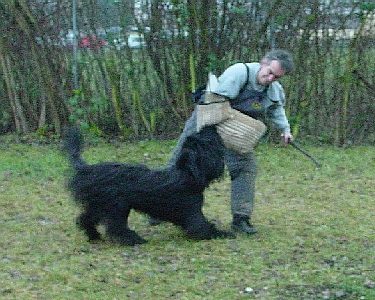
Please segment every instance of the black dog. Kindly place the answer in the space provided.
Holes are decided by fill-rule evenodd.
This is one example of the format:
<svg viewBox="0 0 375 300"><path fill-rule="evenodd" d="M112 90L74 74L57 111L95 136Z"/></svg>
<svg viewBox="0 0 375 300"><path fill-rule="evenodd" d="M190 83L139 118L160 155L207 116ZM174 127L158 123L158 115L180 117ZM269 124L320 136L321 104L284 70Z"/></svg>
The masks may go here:
<svg viewBox="0 0 375 300"><path fill-rule="evenodd" d="M219 230L205 218L202 212L203 198L203 191L213 181L221 177L224 171L224 147L215 127L206 127L199 132L187 138L183 145L182 149L175 165L166 168L153 170L143 165L133 165L117 163L104 163L89 165L82 160L81 153L83 142L79 130L73 128L68 130L64 143L64 147L76 172L70 180L69 186L73 193L75 201L82 205L83 211L78 219L78 226L84 230L90 240L100 239L100 234L96 228L100 223L105 225L107 235L114 241L121 244L133 245L147 242L135 232L129 229L127 220L131 209L146 213L154 218L170 222L182 228L190 238L199 240L223 237L233 237L233 233Z"/></svg>

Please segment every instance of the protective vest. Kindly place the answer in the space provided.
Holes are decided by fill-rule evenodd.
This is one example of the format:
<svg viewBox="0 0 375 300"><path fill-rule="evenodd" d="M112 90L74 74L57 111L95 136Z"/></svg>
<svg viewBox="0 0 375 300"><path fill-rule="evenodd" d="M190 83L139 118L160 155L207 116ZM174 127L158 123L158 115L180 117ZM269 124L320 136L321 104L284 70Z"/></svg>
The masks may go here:
<svg viewBox="0 0 375 300"><path fill-rule="evenodd" d="M264 104L268 89L268 86L261 92L251 89L250 90L245 88L247 85L249 78L249 67L245 64L247 71L247 81L243 88L240 91L239 95L234 99L230 100L231 107L253 118L258 119L264 116L266 111L265 103Z"/></svg>

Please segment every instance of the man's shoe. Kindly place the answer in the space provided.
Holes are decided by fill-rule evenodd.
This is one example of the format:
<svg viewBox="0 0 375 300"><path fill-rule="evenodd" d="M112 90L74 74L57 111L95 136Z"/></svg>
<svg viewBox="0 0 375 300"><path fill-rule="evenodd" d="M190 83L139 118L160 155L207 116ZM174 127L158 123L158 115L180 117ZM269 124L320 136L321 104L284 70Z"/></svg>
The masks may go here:
<svg viewBox="0 0 375 300"><path fill-rule="evenodd" d="M256 228L252 225L248 216L244 215L234 215L233 218L232 226L231 226L233 231L245 233L251 235L249 234L253 234L257 233L257 232Z"/></svg>

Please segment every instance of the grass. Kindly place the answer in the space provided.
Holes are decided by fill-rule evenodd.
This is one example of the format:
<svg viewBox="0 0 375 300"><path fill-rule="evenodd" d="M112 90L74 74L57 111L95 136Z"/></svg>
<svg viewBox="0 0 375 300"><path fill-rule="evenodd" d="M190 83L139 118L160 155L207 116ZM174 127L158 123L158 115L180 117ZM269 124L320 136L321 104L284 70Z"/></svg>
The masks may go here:
<svg viewBox="0 0 375 300"><path fill-rule="evenodd" d="M239 234L235 240L188 241L179 229L169 224L149 228L146 216L133 212L130 217L131 224L149 243L135 247L123 247L105 242L90 245L75 225L75 218L78 212L64 186L69 168L57 145L0 144L0 299L9 299L375 299L375 236L374 232L375 198L375 152L373 147L339 149L331 147L306 147L324 163L319 171L295 149L261 144L257 150L259 166L254 222L259 230L259 234L249 237ZM83 156L90 162L110 160L147 163L156 167L165 163L175 141L165 142L148 141L129 144L123 143L106 144L101 142L87 149ZM205 214L221 227L229 229L230 220L230 180L227 174L223 180L212 185L206 193Z"/></svg>

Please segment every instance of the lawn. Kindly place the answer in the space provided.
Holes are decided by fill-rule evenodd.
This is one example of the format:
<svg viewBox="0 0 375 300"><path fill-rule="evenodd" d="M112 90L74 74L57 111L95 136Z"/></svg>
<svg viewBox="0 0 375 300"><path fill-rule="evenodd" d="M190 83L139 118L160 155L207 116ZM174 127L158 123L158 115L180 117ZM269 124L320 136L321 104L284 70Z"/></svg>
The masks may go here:
<svg viewBox="0 0 375 300"><path fill-rule="evenodd" d="M254 218L259 233L253 236L238 235L235 240L189 241L178 228L168 224L150 227L145 216L135 212L130 215L130 226L150 242L141 246L126 247L104 242L90 244L74 224L78 210L65 187L69 167L56 144L42 145L35 143L23 144L2 142L0 149L0 299L9 299L369 299L375 299L375 177L375 147L338 148L306 146L308 150L324 164L320 170L293 148L261 144L257 150L259 170ZM115 142L111 143L98 142L87 147L83 157L90 162L108 161L140 162L155 166L164 165L176 141L147 141L132 143ZM230 182L227 174L222 180L213 184L206 193L205 214L222 228L229 229L231 220L229 196Z"/></svg>

